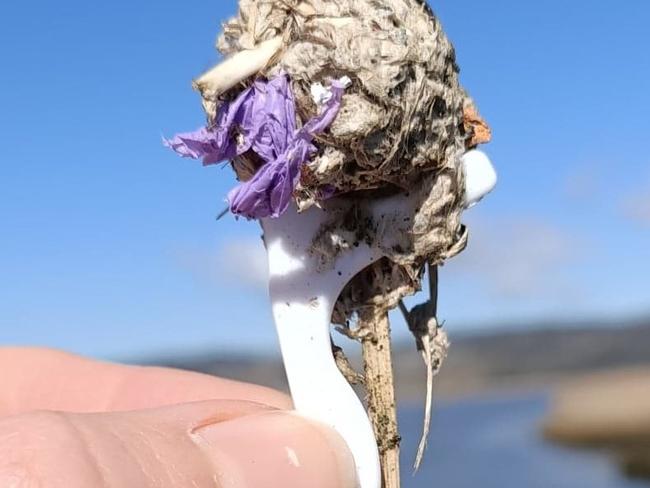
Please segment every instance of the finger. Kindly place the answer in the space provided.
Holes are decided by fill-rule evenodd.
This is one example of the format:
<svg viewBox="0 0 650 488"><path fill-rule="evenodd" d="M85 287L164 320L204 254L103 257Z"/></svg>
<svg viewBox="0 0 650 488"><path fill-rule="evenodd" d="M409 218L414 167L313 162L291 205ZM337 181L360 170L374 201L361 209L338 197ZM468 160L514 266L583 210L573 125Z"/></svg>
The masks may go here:
<svg viewBox="0 0 650 488"><path fill-rule="evenodd" d="M288 488L352 488L356 486L353 460L342 439L333 432L291 413L238 402L218 401L170 407L149 411L90 414L69 414L36 413L6 418L0 422L0 486L38 486L42 488L86 488L93 485L108 488L176 488L190 486L197 488L266 488L273 486Z"/></svg>
<svg viewBox="0 0 650 488"><path fill-rule="evenodd" d="M36 410L50 410L80 412L94 412L122 410L132 410L215 399L236 399L262 403L282 408L291 408L291 401L285 394L263 387L218 378L202 374L164 368L128 366L99 362L49 349L0 348L0 416L10 415Z"/></svg>

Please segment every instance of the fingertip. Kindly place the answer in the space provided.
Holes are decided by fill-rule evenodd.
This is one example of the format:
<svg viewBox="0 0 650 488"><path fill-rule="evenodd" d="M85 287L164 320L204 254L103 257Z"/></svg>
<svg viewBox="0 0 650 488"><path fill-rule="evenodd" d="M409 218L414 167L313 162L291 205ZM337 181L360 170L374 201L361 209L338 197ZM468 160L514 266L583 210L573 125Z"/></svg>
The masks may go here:
<svg viewBox="0 0 650 488"><path fill-rule="evenodd" d="M194 372L158 367L129 366L93 360L54 349L18 347L0 348L0 369L3 383L0 392L0 415L10 415L36 410L56 410L73 412L124 411L211 400L234 399L266 404L285 409L293 408L291 399L284 393L268 388Z"/></svg>
<svg viewBox="0 0 650 488"><path fill-rule="evenodd" d="M352 456L343 439L335 432L327 427L309 420L292 412L272 411L203 426L192 433L196 442L207 454L215 465L220 488L246 487L251 488L269 487L269 481L280 482L284 488L353 488L357 486L355 465Z"/></svg>

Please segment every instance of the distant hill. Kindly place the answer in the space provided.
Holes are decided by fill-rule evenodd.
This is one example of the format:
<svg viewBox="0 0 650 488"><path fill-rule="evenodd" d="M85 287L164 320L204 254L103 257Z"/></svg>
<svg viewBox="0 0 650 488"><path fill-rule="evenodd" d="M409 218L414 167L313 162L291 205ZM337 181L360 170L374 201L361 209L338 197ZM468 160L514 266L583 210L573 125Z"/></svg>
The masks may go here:
<svg viewBox="0 0 650 488"><path fill-rule="evenodd" d="M452 344L450 355L436 384L437 393L443 396L467 394L486 389L501 388L542 387L574 374L615 368L650 364L650 318L626 323L572 324L541 324L537 327L480 334L462 335L450 333ZM226 358L205 354L200 356L155 358L148 363L209 373L286 390L286 380L279 357L268 358L236 355ZM401 343L395 346L397 392L402 398L415 399L421 396L424 373L420 356L414 352L414 345Z"/></svg>

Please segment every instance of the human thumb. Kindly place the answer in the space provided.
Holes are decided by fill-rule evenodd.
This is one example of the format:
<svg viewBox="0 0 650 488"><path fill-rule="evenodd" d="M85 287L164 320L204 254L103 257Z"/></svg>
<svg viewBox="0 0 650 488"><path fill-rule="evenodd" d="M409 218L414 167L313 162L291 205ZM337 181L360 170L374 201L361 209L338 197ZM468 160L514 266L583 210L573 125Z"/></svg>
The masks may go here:
<svg viewBox="0 0 650 488"><path fill-rule="evenodd" d="M0 486L39 486L45 488L86 488L93 485L108 488L285 488L353 488L357 486L352 458L343 440L333 431L290 412L275 410L257 404L234 401L215 401L168 407L153 410L118 413L74 414L45 412L28 414L0 419Z"/></svg>

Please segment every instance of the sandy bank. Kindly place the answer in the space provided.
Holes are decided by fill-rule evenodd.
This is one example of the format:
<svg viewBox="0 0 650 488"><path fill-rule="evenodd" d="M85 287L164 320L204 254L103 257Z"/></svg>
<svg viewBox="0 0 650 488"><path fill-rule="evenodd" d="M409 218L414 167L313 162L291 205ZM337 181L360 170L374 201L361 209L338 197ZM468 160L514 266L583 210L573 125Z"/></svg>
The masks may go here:
<svg viewBox="0 0 650 488"><path fill-rule="evenodd" d="M578 376L559 387L554 397L551 411L544 425L544 435L550 440L567 445L608 450L619 460L624 471L629 475L650 477L650 367L615 370L610 372Z"/></svg>

